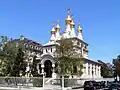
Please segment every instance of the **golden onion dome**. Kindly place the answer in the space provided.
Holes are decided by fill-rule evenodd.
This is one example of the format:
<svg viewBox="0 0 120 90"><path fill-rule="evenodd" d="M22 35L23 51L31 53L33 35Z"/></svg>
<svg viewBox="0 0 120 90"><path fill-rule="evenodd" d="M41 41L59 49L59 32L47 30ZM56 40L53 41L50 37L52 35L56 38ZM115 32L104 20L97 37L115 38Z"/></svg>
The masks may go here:
<svg viewBox="0 0 120 90"><path fill-rule="evenodd" d="M75 26L75 24L73 20L72 21L70 24L73 29Z"/></svg>
<svg viewBox="0 0 120 90"><path fill-rule="evenodd" d="M77 30L79 31L77 32L82 32L82 29L79 25Z"/></svg>
<svg viewBox="0 0 120 90"><path fill-rule="evenodd" d="M59 30L60 30L59 19L57 22L56 28L54 29Z"/></svg>
<svg viewBox="0 0 120 90"><path fill-rule="evenodd" d="M71 16L70 15L70 9L68 9L68 15L65 21L66 21L67 24L70 24L72 20Z"/></svg>
<svg viewBox="0 0 120 90"><path fill-rule="evenodd" d="M82 28L80 26L80 20L78 24L78 30L77 28L78 32L82 32Z"/></svg>
<svg viewBox="0 0 120 90"><path fill-rule="evenodd" d="M55 34L55 31L54 24L52 25L51 34Z"/></svg>

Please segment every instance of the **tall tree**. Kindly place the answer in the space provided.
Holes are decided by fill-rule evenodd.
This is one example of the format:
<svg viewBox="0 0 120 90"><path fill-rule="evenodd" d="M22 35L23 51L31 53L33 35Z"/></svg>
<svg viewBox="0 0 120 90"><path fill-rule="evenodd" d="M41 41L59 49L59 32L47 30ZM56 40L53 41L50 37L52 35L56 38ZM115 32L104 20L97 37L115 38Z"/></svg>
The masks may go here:
<svg viewBox="0 0 120 90"><path fill-rule="evenodd" d="M18 43L14 43L10 41L3 38L2 37L0 42L2 43L0 43L2 48L1 51L0 56L1 62L2 62L0 66L1 70L1 72L5 75L19 76L18 72L22 71L20 70L23 69L24 65L23 67L24 62L25 64L24 59L24 54L21 48L23 46L16 44Z"/></svg>
<svg viewBox="0 0 120 90"><path fill-rule="evenodd" d="M13 61L12 71L11 75L14 76L20 76L20 72L22 75L25 75L26 66L26 62L23 60L25 60L24 56L24 52L23 52L22 48L18 48L17 54L14 60Z"/></svg>
<svg viewBox="0 0 120 90"><path fill-rule="evenodd" d="M9 38L6 36L0 36L0 48L1 50L3 46L4 48L5 43L9 41Z"/></svg>
<svg viewBox="0 0 120 90"><path fill-rule="evenodd" d="M9 38L6 36L0 36L0 44L6 44L4 43L8 42Z"/></svg>
<svg viewBox="0 0 120 90"><path fill-rule="evenodd" d="M33 76L33 77L37 77L38 76L37 63L36 57L38 56L34 56L33 58L33 62L31 68L31 72Z"/></svg>
<svg viewBox="0 0 120 90"><path fill-rule="evenodd" d="M8 55L8 53L6 53L4 48L6 47L6 44L9 40L7 36L0 36L0 62L1 60L0 67L0 73L1 73L5 75L9 73L7 72L9 72L11 68L9 62L8 58L9 60ZM4 49L4 50L3 51L3 49Z"/></svg>
<svg viewBox="0 0 120 90"><path fill-rule="evenodd" d="M116 76L119 76L119 82L120 80L120 55L118 55L116 59L113 59L114 69L116 70L114 70L116 74Z"/></svg>
<svg viewBox="0 0 120 90"><path fill-rule="evenodd" d="M62 38L58 43L59 43L56 48L56 53L55 51L57 58L56 57L57 61L56 59L58 66L58 72L60 76L61 74L62 78L62 90L64 90L64 76L70 76L74 77L72 76L77 75L81 76L83 72L82 73L83 63L83 58L79 55L76 53L76 49L72 40L70 39L66 39Z"/></svg>
<svg viewBox="0 0 120 90"><path fill-rule="evenodd" d="M81 76L82 74L83 62L83 58L79 55L76 53L75 47L72 41L73 40L67 39L63 39L61 40L60 40L58 45L56 49L57 58L58 68L58 73L62 75L63 76L65 75L72 76L70 75L74 76L72 75L77 75Z"/></svg>

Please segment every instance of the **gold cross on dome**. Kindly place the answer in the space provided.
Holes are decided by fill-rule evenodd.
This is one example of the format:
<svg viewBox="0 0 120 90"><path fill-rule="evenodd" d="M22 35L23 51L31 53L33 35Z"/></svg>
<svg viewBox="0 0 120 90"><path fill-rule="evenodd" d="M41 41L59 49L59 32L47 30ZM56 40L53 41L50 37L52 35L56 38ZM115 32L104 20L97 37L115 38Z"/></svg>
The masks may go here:
<svg viewBox="0 0 120 90"><path fill-rule="evenodd" d="M78 22L78 26L80 26L80 19Z"/></svg>
<svg viewBox="0 0 120 90"><path fill-rule="evenodd" d="M68 8L68 15L70 15L70 8Z"/></svg>
<svg viewBox="0 0 120 90"><path fill-rule="evenodd" d="M57 24L59 24L59 18L57 21Z"/></svg>
<svg viewBox="0 0 120 90"><path fill-rule="evenodd" d="M52 23L52 27L54 27L54 23Z"/></svg>

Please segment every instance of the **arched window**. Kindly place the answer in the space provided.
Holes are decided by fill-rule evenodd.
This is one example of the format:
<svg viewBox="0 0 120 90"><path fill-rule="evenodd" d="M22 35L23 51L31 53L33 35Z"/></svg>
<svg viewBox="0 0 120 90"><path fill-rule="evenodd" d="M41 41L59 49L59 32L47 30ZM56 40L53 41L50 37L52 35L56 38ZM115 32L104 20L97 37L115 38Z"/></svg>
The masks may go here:
<svg viewBox="0 0 120 90"><path fill-rule="evenodd" d="M34 48L32 47L34 46L30 45L31 48Z"/></svg>
<svg viewBox="0 0 120 90"><path fill-rule="evenodd" d="M46 54L48 52L47 48L46 50Z"/></svg>
<svg viewBox="0 0 120 90"><path fill-rule="evenodd" d="M85 44L85 49L87 49L87 46Z"/></svg>
<svg viewBox="0 0 120 90"><path fill-rule="evenodd" d="M38 50L38 48L39 47L35 46L35 49Z"/></svg>
<svg viewBox="0 0 120 90"><path fill-rule="evenodd" d="M51 51L52 53L52 49L51 47Z"/></svg>

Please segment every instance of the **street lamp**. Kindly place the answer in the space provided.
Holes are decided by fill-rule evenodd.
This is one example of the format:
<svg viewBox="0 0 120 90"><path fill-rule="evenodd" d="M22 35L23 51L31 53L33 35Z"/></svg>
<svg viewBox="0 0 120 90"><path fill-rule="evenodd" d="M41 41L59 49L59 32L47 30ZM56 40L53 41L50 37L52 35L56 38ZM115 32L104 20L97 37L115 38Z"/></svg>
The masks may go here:
<svg viewBox="0 0 120 90"><path fill-rule="evenodd" d="M20 74L19 74L21 78L22 76L22 70L20 70Z"/></svg>
<svg viewBox="0 0 120 90"><path fill-rule="evenodd" d="M44 69L44 65L42 63L41 67L42 69L43 81L43 90L44 90L44 82L45 74Z"/></svg>

